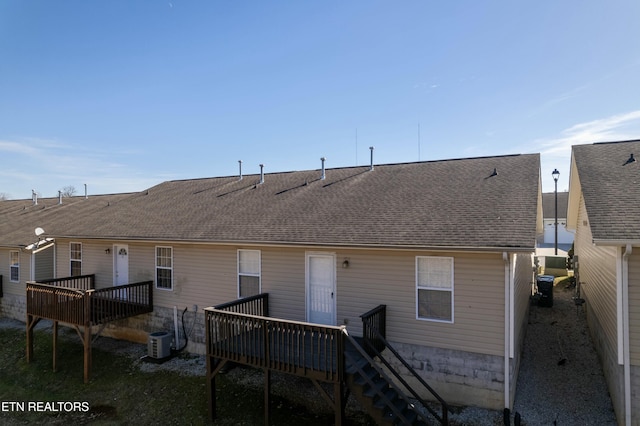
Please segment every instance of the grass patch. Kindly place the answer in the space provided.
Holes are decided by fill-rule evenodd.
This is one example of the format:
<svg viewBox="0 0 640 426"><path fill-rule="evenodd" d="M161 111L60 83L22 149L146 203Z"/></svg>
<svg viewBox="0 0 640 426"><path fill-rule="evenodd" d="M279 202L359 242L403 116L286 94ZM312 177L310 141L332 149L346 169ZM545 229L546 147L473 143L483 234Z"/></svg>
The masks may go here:
<svg viewBox="0 0 640 426"><path fill-rule="evenodd" d="M60 337L58 341L58 372L52 372L52 337L50 332L39 330L34 331L34 360L27 364L25 356L25 329L0 328L0 404L5 404L0 416L3 425L53 425L76 424L109 425L138 424L195 425L210 423L207 408L207 397L204 377L183 375L169 371L144 372L139 369L140 361L124 354L115 354L94 348L91 381L87 385L83 381L83 354L82 345L74 333ZM234 383L225 375L217 375L218 425L245 425L264 424L262 387L250 387ZM302 404L271 394L271 423L279 425L325 425L333 423L333 413L330 409L320 414L309 412ZM79 402L88 404L88 411L79 410L67 412L60 406L61 411L6 410L11 402L23 403L27 409L29 403L62 403ZM358 419L350 424L364 424Z"/></svg>

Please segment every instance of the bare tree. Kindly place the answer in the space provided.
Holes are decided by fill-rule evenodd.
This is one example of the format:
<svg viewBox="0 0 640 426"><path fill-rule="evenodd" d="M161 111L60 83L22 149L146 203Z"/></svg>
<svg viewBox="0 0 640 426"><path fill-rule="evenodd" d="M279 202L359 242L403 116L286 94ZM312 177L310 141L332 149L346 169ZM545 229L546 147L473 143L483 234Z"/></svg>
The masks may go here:
<svg viewBox="0 0 640 426"><path fill-rule="evenodd" d="M9 195L7 193L1 192L0 193L0 200L5 200L9 199Z"/></svg>
<svg viewBox="0 0 640 426"><path fill-rule="evenodd" d="M76 189L74 186L68 185L70 186L65 186L61 191L63 197L70 197L76 194Z"/></svg>

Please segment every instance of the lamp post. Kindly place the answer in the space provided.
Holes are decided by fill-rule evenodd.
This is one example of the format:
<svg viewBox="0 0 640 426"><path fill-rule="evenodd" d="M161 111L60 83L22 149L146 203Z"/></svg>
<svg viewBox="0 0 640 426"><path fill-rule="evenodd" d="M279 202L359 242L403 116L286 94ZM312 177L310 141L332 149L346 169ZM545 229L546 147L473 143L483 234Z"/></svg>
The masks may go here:
<svg viewBox="0 0 640 426"><path fill-rule="evenodd" d="M554 180L555 186L555 192L554 190L555 198L555 246L554 244L555 251L555 255L559 254L558 253L558 208L557 187L557 183L560 173L557 169L554 169L553 173L552 171L552 176Z"/></svg>

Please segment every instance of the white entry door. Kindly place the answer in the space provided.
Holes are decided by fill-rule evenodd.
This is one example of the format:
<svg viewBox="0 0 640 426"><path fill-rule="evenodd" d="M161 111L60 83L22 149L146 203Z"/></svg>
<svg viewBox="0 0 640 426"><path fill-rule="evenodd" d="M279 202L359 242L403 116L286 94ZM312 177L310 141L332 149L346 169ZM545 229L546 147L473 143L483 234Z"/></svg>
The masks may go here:
<svg viewBox="0 0 640 426"><path fill-rule="evenodd" d="M331 254L310 254L306 255L306 277L307 299L307 320L309 322L327 325L336 325L336 264L335 255Z"/></svg>
<svg viewBox="0 0 640 426"><path fill-rule="evenodd" d="M128 259L129 250L127 245L114 245L113 251L114 253L114 285L117 286L129 284L129 257ZM125 291L119 296L124 299L127 299L126 289L122 289Z"/></svg>

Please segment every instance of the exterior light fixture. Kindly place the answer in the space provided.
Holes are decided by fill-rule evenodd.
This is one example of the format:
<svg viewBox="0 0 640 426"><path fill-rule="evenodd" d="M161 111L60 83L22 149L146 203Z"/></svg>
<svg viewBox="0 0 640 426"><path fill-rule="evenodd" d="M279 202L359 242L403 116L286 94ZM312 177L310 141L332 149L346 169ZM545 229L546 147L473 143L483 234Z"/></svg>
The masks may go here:
<svg viewBox="0 0 640 426"><path fill-rule="evenodd" d="M110 248L106 248L108 249L105 249L105 253L108 254L112 253L111 252Z"/></svg>
<svg viewBox="0 0 640 426"><path fill-rule="evenodd" d="M342 264L342 267L346 269L347 268L348 268L350 264L348 259L345 259Z"/></svg>

